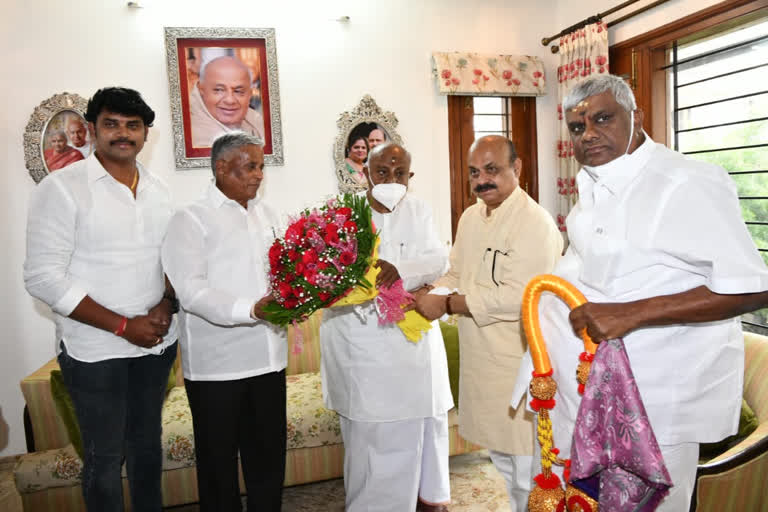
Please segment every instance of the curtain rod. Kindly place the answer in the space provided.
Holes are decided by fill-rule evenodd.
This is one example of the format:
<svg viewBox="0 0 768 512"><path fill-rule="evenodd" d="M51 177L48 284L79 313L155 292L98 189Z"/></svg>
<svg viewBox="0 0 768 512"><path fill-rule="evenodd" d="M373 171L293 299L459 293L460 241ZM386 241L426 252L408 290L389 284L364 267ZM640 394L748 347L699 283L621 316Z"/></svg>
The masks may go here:
<svg viewBox="0 0 768 512"><path fill-rule="evenodd" d="M631 5L640 0L628 0L610 9L587 18L575 24L568 27L557 34L550 37L546 37L541 40L542 45L546 46L553 41L576 30L580 29L589 24L595 23L603 19L604 17ZM607 27L614 26L626 20L651 9L668 1L669 0L657 0L613 21L607 23ZM556 53L560 50L558 45L553 45L551 48L552 53Z"/></svg>

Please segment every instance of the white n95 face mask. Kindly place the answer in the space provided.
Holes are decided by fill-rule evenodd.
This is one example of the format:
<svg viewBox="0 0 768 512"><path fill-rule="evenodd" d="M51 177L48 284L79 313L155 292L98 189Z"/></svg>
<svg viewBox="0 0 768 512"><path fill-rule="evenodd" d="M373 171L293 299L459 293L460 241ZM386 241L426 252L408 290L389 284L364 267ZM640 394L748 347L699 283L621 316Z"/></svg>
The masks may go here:
<svg viewBox="0 0 768 512"><path fill-rule="evenodd" d="M403 198L408 190L404 185L396 183L386 183L382 184L374 185L371 192L373 197L389 210L392 211Z"/></svg>

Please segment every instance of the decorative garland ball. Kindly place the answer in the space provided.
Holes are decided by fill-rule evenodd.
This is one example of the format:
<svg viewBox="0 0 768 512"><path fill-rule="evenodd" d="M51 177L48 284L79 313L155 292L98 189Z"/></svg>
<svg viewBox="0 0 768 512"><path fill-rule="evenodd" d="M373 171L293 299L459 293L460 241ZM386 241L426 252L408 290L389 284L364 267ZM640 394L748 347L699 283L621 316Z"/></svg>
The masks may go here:
<svg viewBox="0 0 768 512"><path fill-rule="evenodd" d="M560 487L549 489L544 489L536 485L529 495L528 502L528 506L529 512L555 512L558 506L565 498L565 491Z"/></svg>
<svg viewBox="0 0 768 512"><path fill-rule="evenodd" d="M593 499L588 495L579 489L571 485L567 485L565 494L566 496L567 510L570 512L598 512L598 502Z"/></svg>
<svg viewBox="0 0 768 512"><path fill-rule="evenodd" d="M591 366L591 362L585 361L580 360L576 372L576 376L579 383L585 386L589 375Z"/></svg>
<svg viewBox="0 0 768 512"><path fill-rule="evenodd" d="M554 396L557 389L557 385L555 381L550 375L546 377L535 377L531 380L530 389L532 396L540 400L551 400Z"/></svg>

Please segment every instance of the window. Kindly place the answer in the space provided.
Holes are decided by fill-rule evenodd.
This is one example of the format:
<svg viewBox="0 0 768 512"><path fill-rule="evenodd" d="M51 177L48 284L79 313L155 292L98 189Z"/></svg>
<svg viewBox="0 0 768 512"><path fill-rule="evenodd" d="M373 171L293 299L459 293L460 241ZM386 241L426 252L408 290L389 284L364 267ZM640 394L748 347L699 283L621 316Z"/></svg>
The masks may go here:
<svg viewBox="0 0 768 512"><path fill-rule="evenodd" d="M451 189L452 234L455 238L458 221L463 211L475 202L475 197L469 187L467 153L473 141L482 136L494 134L502 135L514 141L518 155L522 162L520 185L534 200L538 200L537 146L536 133L536 105L534 97L494 97L448 96L448 113Z"/></svg>
<svg viewBox="0 0 768 512"><path fill-rule="evenodd" d="M488 135L500 135L511 138L509 116L511 108L509 98L493 97L473 97L473 104L474 112L473 121L474 133L475 139Z"/></svg>
<svg viewBox="0 0 768 512"><path fill-rule="evenodd" d="M744 220L764 260L768 264L768 21L762 20L686 44L678 45L676 41L668 52L667 81L670 96L669 145L692 158L716 164L726 169L737 185ZM768 324L768 309L747 315L743 319L746 327L755 328Z"/></svg>
<svg viewBox="0 0 768 512"><path fill-rule="evenodd" d="M720 3L613 46L610 50L611 72L628 77L640 106L646 113L644 127L656 141L666 141L667 145L693 158L720 165L728 171L737 186L744 220L764 260L768 264L768 79L768 9L762 0L733 0ZM745 330L768 334L768 309L742 316Z"/></svg>

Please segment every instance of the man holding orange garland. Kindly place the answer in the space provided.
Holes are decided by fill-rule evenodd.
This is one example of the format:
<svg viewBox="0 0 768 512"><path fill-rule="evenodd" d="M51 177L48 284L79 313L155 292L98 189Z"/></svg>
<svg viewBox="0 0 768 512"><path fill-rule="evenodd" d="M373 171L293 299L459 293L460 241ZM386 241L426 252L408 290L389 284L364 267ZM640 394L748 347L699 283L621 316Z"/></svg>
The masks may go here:
<svg viewBox="0 0 768 512"><path fill-rule="evenodd" d="M553 272L576 286L589 301L570 312L565 304L552 296L542 296L539 308L542 332L558 383L555 408L551 412L555 444L566 458L570 452L571 438L580 400L574 375L583 343L576 334L584 329L595 342L623 337L634 376L674 486L657 510L675 512L688 510L696 473L700 443L717 441L735 432L739 421L744 366L743 337L738 315L758 308L768 302L768 272L743 222L735 186L722 167L689 160L650 139L642 129L643 114L637 107L630 87L618 76L603 75L583 81L572 89L562 104L577 160L584 166L577 176L580 198L566 220L571 245ZM516 404L530 379L530 367L521 373L512 403Z"/></svg>

